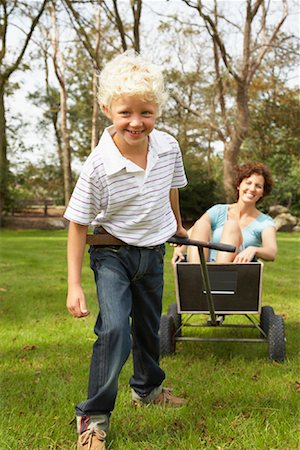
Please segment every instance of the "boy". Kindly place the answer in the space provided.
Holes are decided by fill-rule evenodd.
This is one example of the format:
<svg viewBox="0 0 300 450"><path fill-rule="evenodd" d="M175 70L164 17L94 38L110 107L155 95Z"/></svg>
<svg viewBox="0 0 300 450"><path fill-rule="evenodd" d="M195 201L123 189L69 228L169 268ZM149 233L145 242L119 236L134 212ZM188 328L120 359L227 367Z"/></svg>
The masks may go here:
<svg viewBox="0 0 300 450"><path fill-rule="evenodd" d="M181 236L187 235L181 223L177 189L187 185L179 146L175 139L167 134L154 129L155 122L166 99L162 74L157 67L145 61L141 56L130 51L116 57L106 65L99 77L99 102L102 110L112 123L104 132L98 145L88 158L71 197L65 216L70 221L68 241L68 287L67 306L73 317L84 317L89 314L81 284L81 270L88 226L95 225L95 233L105 233L116 240L115 245L91 245L90 250L91 266L94 272L100 310L94 330L98 338L94 344L89 376L88 399L76 406L77 429L79 436L77 449L105 450L105 437L109 427L109 419L116 400L118 377L132 347L134 372L130 380L134 404L168 404L176 406L186 402L182 399L172 396L169 390L161 386L165 375L159 364L159 329L162 297L164 242L175 233Z"/></svg>

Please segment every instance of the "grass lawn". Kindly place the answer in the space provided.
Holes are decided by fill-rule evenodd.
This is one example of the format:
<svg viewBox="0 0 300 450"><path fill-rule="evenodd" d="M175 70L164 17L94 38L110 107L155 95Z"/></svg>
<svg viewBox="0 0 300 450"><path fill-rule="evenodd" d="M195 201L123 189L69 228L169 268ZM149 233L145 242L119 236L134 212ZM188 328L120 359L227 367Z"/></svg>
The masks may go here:
<svg viewBox="0 0 300 450"><path fill-rule="evenodd" d="M275 263L265 263L263 289L263 304L273 306L276 313L284 316L287 341L287 360L282 364L268 362L266 344L186 342L178 344L176 354L162 359L161 364L167 374L166 385L173 388L175 393L189 399L188 404L178 409L170 409L152 406L135 409L131 408L128 382L133 365L129 358L121 374L116 408L111 419L111 430L107 442L108 450L174 450L227 449L250 450L266 449L287 450L300 448L300 360L299 356L300 330L299 276L300 270L300 235L278 233L279 255ZM85 399L91 349L94 340L93 326L97 311L92 274L86 257L83 275L83 282L91 313L87 319L74 320L65 309L66 285L66 233L62 231L14 231L2 230L0 234L0 334L0 391L0 450L19 450L74 449L76 440L75 427L69 424L73 417L75 403ZM171 251L168 247L166 259L164 310L175 301L174 284L170 261Z"/></svg>

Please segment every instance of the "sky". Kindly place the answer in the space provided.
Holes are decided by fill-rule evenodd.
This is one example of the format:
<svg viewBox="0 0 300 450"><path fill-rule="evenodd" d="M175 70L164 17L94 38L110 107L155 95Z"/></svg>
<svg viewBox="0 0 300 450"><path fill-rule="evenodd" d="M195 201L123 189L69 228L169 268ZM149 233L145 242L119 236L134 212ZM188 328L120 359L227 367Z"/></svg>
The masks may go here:
<svg viewBox="0 0 300 450"><path fill-rule="evenodd" d="M22 139L30 151L18 155L15 161L18 165L27 160L47 160L54 152L54 143L51 133L37 133L35 127L38 119L42 112L41 109L36 107L26 99L27 94L37 88L44 89L44 76L35 61L33 64L34 71L18 71L12 76L11 81L20 83L21 89L16 90L15 94L7 99L7 104L11 114L19 114L28 121L29 125L26 129L21 130ZM142 47L151 49L151 58L154 62L160 59L164 46L164 35L155 31L158 19L162 19L164 15L171 14L185 6L181 0L160 1L156 0L144 0L144 4L142 12L142 17L147 18L146 25L148 28ZM12 49L19 45L23 38L23 34L19 29L22 25L14 21L14 26L9 29L8 43ZM288 31L293 31L300 39L299 24L299 13L295 13L289 17L284 25L284 29ZM240 14L239 9L243 2L234 0L220 2L226 11L230 9L237 18ZM33 52L36 46L35 41L37 37L37 33L35 32L31 43L26 53L24 62L32 62ZM299 64L290 75L290 85L299 85L300 75L300 68ZM241 45L240 39L236 41L236 35L233 33L231 37L232 41L231 45L234 47ZM70 30L66 29L62 36L62 41L70 38ZM281 4L281 1L273 1L274 6ZM128 7L128 1L124 1L124 7ZM154 14L154 11L160 15Z"/></svg>

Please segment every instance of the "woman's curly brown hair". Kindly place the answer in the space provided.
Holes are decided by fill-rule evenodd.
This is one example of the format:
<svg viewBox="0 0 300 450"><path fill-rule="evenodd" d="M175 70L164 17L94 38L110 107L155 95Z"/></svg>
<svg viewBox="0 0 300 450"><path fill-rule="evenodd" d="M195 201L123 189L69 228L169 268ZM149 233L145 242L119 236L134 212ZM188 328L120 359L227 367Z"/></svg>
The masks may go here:
<svg viewBox="0 0 300 450"><path fill-rule="evenodd" d="M236 169L235 188L238 188L243 179L248 178L253 174L257 174L263 176L264 180L264 190L263 197L269 194L272 190L273 184L273 180L272 175L270 170L267 166L262 163L256 162L249 162L237 167ZM239 194L237 190L237 199Z"/></svg>

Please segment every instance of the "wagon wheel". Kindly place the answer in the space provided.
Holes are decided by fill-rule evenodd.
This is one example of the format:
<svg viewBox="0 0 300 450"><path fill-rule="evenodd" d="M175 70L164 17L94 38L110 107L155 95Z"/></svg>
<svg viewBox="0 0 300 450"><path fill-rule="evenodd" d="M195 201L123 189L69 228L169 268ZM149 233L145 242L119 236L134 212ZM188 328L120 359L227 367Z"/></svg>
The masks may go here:
<svg viewBox="0 0 300 450"><path fill-rule="evenodd" d="M160 355L163 356L170 355L174 353L175 351L175 328L174 321L172 317L168 315L163 315L162 317L161 315L160 326Z"/></svg>
<svg viewBox="0 0 300 450"><path fill-rule="evenodd" d="M269 328L268 341L269 356L272 361L283 362L285 358L285 339L284 322L282 316L274 315L273 319L271 320Z"/></svg>
<svg viewBox="0 0 300 450"><path fill-rule="evenodd" d="M178 337L182 335L182 329L181 331L182 323L182 319L180 314L178 313L177 308L177 304L174 303L174 304L169 305L167 315L171 316L173 318L175 327L175 333Z"/></svg>
<svg viewBox="0 0 300 450"><path fill-rule="evenodd" d="M260 327L264 332L266 335L267 336L268 336L270 324L275 315L273 308L270 306L264 306L263 308L262 306L260 317ZM262 334L261 332L262 337L266 337Z"/></svg>

